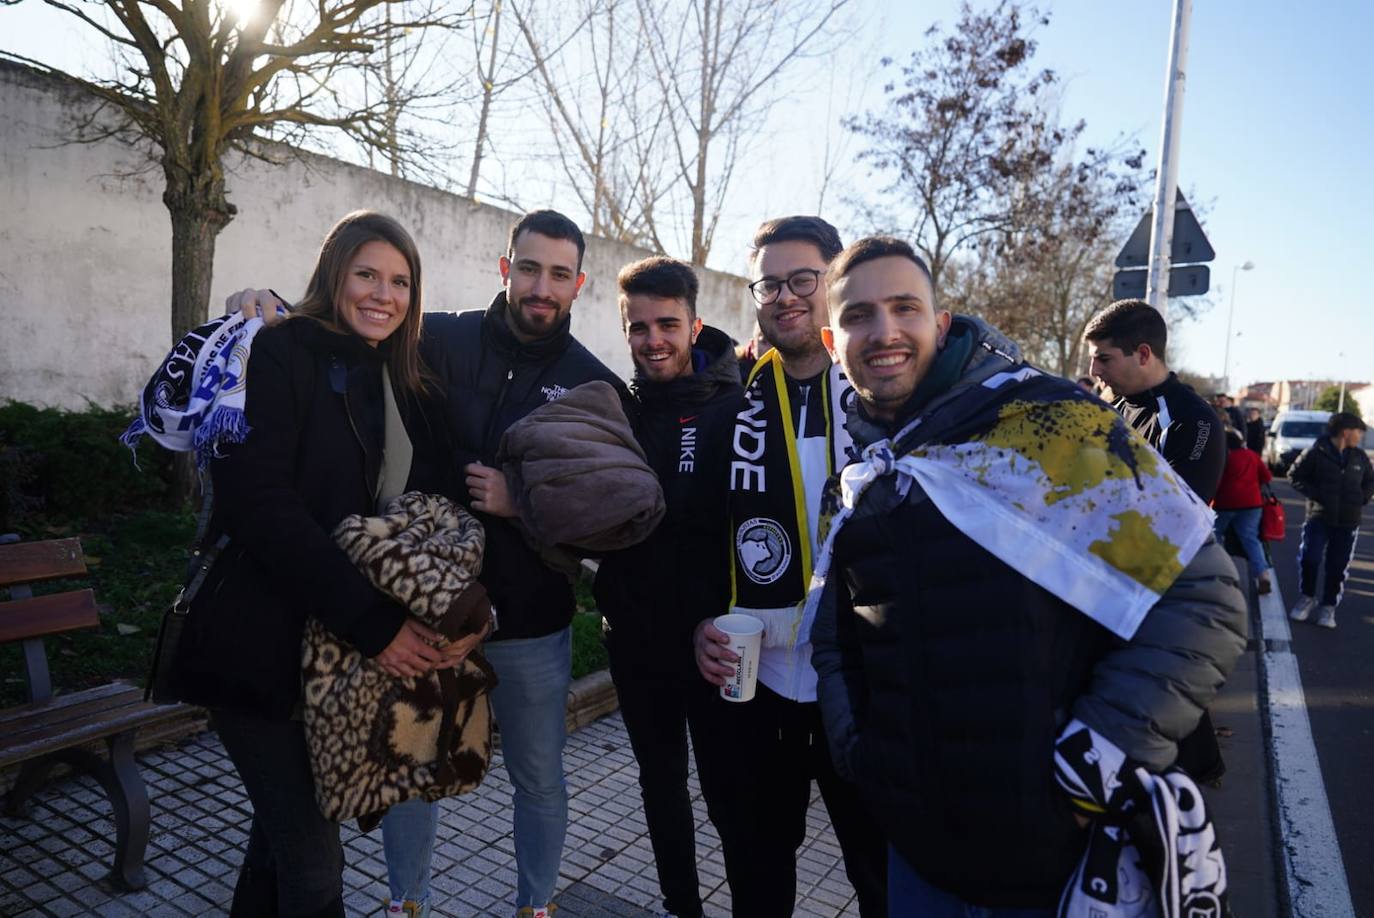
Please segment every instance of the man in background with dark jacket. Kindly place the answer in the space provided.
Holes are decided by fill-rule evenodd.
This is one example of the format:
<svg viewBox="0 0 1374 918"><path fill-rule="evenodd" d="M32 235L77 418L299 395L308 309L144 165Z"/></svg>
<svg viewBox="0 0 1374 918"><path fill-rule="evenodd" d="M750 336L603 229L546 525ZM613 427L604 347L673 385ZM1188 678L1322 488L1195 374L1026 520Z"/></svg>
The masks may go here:
<svg viewBox="0 0 1374 918"><path fill-rule="evenodd" d="M1162 314L1142 300L1119 300L1091 318L1085 332L1091 358L1091 373L1112 391L1112 406L1156 449L1205 504L1212 502L1226 465L1226 446L1223 421L1201 396L1169 370L1166 360L1167 326ZM1217 781L1225 773L1225 765L1209 714L1204 713L1196 732L1185 740L1180 757L1180 765L1199 781Z"/></svg>
<svg viewBox="0 0 1374 918"><path fill-rule="evenodd" d="M636 410L632 421L637 438L661 484L667 508L666 516L648 540L602 559L593 588L598 607L608 623L607 646L624 722L640 769L640 785L665 911L680 918L700 918L702 912L696 856L695 823L688 783L688 735L690 731L704 797L713 816L721 803L717 788L731 780L729 758L711 754L721 746L710 726L718 692L698 676L692 657L692 630L704 615L722 614L729 602L729 568L725 505L730 435L742 395L734 349L726 333L703 324L696 311L698 280L689 264L662 257L652 257L624 267L618 277L622 323L636 371L631 387Z"/></svg>
<svg viewBox="0 0 1374 918"><path fill-rule="evenodd" d="M1247 409L1247 418L1243 432L1245 439L1246 447L1262 456L1265 452L1266 428L1260 409L1252 407Z"/></svg>
<svg viewBox="0 0 1374 918"><path fill-rule="evenodd" d="M1324 557L1325 569L1321 602L1314 623L1333 630L1336 626L1335 611L1343 592L1343 587L1358 535L1363 508L1374 495L1374 470L1367 455L1360 447L1367 425L1353 413L1336 413L1329 419L1326 433L1320 437L1295 460L1288 476L1290 484L1307 499L1306 515L1298 557L1301 598L1289 614L1294 621L1307 621L1315 609L1318 571Z"/></svg>
<svg viewBox="0 0 1374 918"><path fill-rule="evenodd" d="M1212 501L1225 465L1226 449L1221 420L1203 398L1171 372L1166 362L1167 326L1159 312L1142 300L1118 300L1092 318L1085 332L1091 358L1091 374L1112 390L1112 406L1159 451L1204 503Z"/></svg>
<svg viewBox="0 0 1374 918"><path fill-rule="evenodd" d="M1163 771L1244 648L1247 617L1234 566L1212 538L1210 518L1117 418L1073 384L1025 365L1014 344L982 321L937 309L928 269L907 244L882 236L853 243L830 265L828 342L858 394L847 423L862 457L828 488L821 512L828 531L816 566L825 588L809 600L822 712L837 766L858 783L888 837L889 910L892 915L962 915L971 906L1049 916L1086 846L1087 809L1055 786L1056 737L1092 731L1149 771ZM1170 572L1146 590L1136 578L1161 564ZM1153 517L1156 501L1169 504L1168 518ZM1080 590L1088 567L1099 586Z"/></svg>

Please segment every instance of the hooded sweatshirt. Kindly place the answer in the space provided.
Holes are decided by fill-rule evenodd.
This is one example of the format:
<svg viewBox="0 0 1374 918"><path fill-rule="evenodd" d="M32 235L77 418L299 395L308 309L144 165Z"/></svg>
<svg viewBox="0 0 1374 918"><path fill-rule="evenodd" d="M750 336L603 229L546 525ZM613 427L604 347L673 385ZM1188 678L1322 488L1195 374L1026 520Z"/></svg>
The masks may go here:
<svg viewBox="0 0 1374 918"><path fill-rule="evenodd" d="M653 534L639 545L607 556L600 565L594 588L595 599L610 628L609 643L619 669L656 670L698 679L692 658L691 633L699 621L725 612L729 601L729 542L726 536L726 490L732 425L742 399L737 362L727 335L709 326L702 329L693 352L694 373L661 384L636 376L632 383L635 434L663 488L668 513Z"/></svg>

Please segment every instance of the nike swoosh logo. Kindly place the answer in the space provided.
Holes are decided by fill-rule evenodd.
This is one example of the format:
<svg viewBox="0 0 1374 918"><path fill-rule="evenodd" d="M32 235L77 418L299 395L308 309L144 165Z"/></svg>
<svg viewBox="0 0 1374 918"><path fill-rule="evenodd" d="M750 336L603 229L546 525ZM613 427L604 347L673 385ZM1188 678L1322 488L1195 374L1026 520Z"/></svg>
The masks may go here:
<svg viewBox="0 0 1374 918"><path fill-rule="evenodd" d="M687 417L680 417L679 420L680 425L684 425L696 419L699 416L689 416Z"/></svg>

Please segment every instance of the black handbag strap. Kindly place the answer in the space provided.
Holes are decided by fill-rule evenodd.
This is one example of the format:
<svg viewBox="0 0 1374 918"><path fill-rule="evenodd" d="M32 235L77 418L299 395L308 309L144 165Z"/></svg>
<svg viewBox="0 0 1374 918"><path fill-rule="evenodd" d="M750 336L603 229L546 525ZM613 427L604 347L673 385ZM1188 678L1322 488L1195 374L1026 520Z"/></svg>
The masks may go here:
<svg viewBox="0 0 1374 918"><path fill-rule="evenodd" d="M197 518L197 526L191 556L191 565L186 582L175 599L172 610L174 614L185 615L189 610L192 601L200 589L214 564L229 542L229 535L223 533L207 545L211 520L213 515L213 486L207 474L203 483L204 496Z"/></svg>

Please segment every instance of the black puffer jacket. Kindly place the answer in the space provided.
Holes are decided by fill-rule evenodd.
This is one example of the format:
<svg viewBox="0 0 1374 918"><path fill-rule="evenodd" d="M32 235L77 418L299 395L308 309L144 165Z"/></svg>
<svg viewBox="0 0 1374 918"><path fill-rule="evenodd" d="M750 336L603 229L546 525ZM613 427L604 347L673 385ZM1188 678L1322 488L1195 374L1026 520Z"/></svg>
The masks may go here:
<svg viewBox="0 0 1374 918"><path fill-rule="evenodd" d="M1294 461L1287 477L1294 488L1308 499L1306 517L1318 519L1333 527L1354 528L1360 525L1364 505L1374 496L1374 470L1366 453L1357 447L1339 451L1329 436L1322 435Z"/></svg>
<svg viewBox="0 0 1374 918"><path fill-rule="evenodd" d="M635 377L633 389L638 409L632 418L638 439L663 488L668 513L646 542L603 558L593 587L598 607L611 626L608 640L616 669L674 673L699 680L692 657L691 632L700 620L727 611L730 593L726 498L733 421L742 404L742 388L733 349L726 334L706 326L699 335L693 357L703 362L692 375L657 384Z"/></svg>
<svg viewBox="0 0 1374 918"><path fill-rule="evenodd" d="M498 448L505 429L538 407L560 397L565 391L592 380L604 380L624 391L623 383L570 334L567 321L549 337L527 344L516 339L506 323L506 297L502 291L485 311L426 314L421 347L426 361L443 383L450 439L453 443L453 472L463 503L467 502L466 488L461 487L463 466L475 460L494 467ZM486 554L481 579L498 614L499 626L491 640L541 637L568 626L574 609L573 592L566 576L546 566L509 521L477 513L487 530Z"/></svg>
<svg viewBox="0 0 1374 918"><path fill-rule="evenodd" d="M375 511L370 484L376 481L385 437L381 377L384 350L371 348L356 336L335 334L310 319L299 318L260 332L252 343L245 409L250 431L245 441L211 463L216 508L209 533L227 533L231 539L196 597L178 653L175 683L185 701L279 719L290 717L299 696L302 638L307 615L370 657L387 647L405 619L403 608L376 590L336 544L330 533L344 516ZM435 407L402 398L401 409L415 453L408 488L438 493L448 490L442 425Z"/></svg>
<svg viewBox="0 0 1374 918"><path fill-rule="evenodd" d="M1127 643L1021 575L953 526L914 481L903 498L892 475L869 486L836 541L833 565L812 633L821 709L838 770L857 783L890 841L924 879L977 905L1043 907L1054 905L1086 842L1051 774L1056 734L1075 716L1151 767L1162 768L1174 760L1177 740L1190 732L1244 646L1245 608L1233 565L1213 541L1205 545ZM1014 364L1015 346L983 323L958 316L950 342L973 335L977 342L952 388L905 414L899 428L920 413L937 430L943 417L959 417L959 395ZM847 423L858 447L889 434L852 411ZM948 375L938 362L931 375Z"/></svg>

